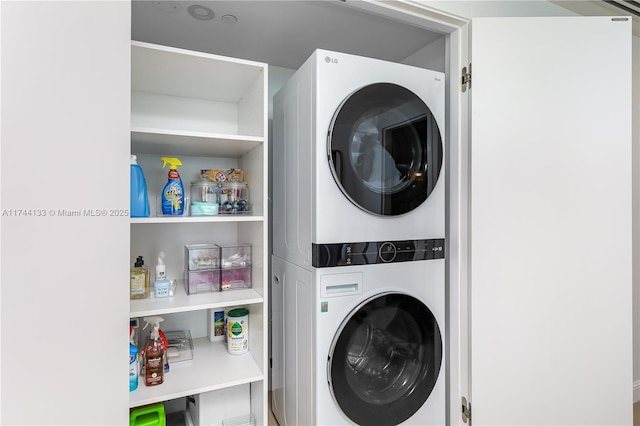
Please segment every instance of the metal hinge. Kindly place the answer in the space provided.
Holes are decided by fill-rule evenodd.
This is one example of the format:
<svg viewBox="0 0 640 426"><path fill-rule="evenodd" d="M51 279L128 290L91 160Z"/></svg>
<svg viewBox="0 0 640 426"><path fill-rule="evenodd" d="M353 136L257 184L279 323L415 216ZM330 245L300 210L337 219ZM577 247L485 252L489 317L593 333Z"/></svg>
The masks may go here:
<svg viewBox="0 0 640 426"><path fill-rule="evenodd" d="M462 400L461 412L463 422L471 424L471 405L463 395Z"/></svg>
<svg viewBox="0 0 640 426"><path fill-rule="evenodd" d="M466 92L467 89L471 89L471 64L469 64L468 69L467 71L467 67L463 67L462 71L461 82L461 89L463 93Z"/></svg>

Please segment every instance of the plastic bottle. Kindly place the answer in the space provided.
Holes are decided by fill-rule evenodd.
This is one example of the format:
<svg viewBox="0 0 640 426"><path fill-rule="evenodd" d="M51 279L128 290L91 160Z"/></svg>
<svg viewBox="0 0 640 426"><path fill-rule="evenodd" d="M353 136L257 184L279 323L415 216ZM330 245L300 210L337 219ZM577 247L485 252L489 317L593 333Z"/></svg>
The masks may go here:
<svg viewBox="0 0 640 426"><path fill-rule="evenodd" d="M158 262L156 266L156 272L154 284L154 294L156 298L168 297L170 293L171 282L166 278L166 271L164 261L164 252L160 252L158 258Z"/></svg>
<svg viewBox="0 0 640 426"><path fill-rule="evenodd" d="M162 157L163 165L163 170L168 163L170 167L168 174L168 182L164 187L162 193L162 213L165 215L182 215L184 212L184 187L182 181L178 172L177 167L182 165L181 161L176 158L166 157Z"/></svg>
<svg viewBox="0 0 640 426"><path fill-rule="evenodd" d="M168 339L165 334L160 328L160 322L164 321L163 317L157 316L153 316L144 318L145 323L144 330L150 324L158 324L158 332L159 338L162 342L164 351L163 356L163 371L166 373L170 371L170 366L168 360Z"/></svg>
<svg viewBox="0 0 640 426"><path fill-rule="evenodd" d="M138 385L138 349L133 340L134 336L134 330L132 326L130 326L130 349L129 372L129 383L130 387L129 390L130 392L137 389Z"/></svg>
<svg viewBox="0 0 640 426"><path fill-rule="evenodd" d="M227 314L226 326L227 348L228 353L234 355L238 355L246 353L248 350L249 332L248 326L249 314L249 310L245 308L231 309Z"/></svg>
<svg viewBox="0 0 640 426"><path fill-rule="evenodd" d="M168 373L170 370L170 366L168 360L168 339L165 334L162 330L159 330L159 332L160 338L163 343L164 350L163 355L163 369L164 373Z"/></svg>
<svg viewBox="0 0 640 426"><path fill-rule="evenodd" d="M130 270L130 299L141 299L149 297L149 285L150 281L148 268L144 264L143 256L138 256L134 265Z"/></svg>
<svg viewBox="0 0 640 426"><path fill-rule="evenodd" d="M152 325L152 329L144 351L145 383L146 386L155 386L163 383L164 379L164 371L163 360L165 351L163 342L160 337L160 323L164 319L161 317L150 317L145 319L147 323L144 328L151 323Z"/></svg>
<svg viewBox="0 0 640 426"><path fill-rule="evenodd" d="M131 154L130 159L130 217L148 217L150 214L147 187L146 181L141 167L137 163L137 157Z"/></svg>

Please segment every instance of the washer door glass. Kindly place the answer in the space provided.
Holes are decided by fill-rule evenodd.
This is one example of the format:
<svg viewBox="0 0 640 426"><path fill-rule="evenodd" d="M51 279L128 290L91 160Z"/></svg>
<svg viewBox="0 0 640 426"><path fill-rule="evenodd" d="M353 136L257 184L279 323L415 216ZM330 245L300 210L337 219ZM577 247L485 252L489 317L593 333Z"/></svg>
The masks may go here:
<svg viewBox="0 0 640 426"><path fill-rule="evenodd" d="M334 116L329 130L328 143L330 166L335 180L347 198L361 209L377 215L400 215L410 212L424 202L432 192L440 174L443 158L442 141L439 128L431 111L417 95L404 87L388 83L377 83L362 88L350 95L338 109Z"/></svg>
<svg viewBox="0 0 640 426"><path fill-rule="evenodd" d="M434 315L423 303L413 297L396 293L384 293L366 301L352 312L342 325L333 341L328 362L329 384L332 395L342 412L353 422L360 425L396 425L410 418L425 402L434 388L442 361L442 342L441 333Z"/></svg>

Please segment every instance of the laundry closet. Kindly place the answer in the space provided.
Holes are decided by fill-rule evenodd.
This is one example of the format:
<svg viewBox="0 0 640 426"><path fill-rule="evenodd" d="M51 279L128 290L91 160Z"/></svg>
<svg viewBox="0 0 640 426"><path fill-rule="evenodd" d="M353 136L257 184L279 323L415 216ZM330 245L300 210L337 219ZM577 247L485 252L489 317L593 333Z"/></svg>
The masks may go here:
<svg viewBox="0 0 640 426"><path fill-rule="evenodd" d="M131 229L131 252L152 256L154 248L167 246L167 270L185 269L177 248L194 243L250 244L252 252L252 288L225 294L224 299L203 301L197 310L192 304L167 310L133 301L131 317L143 317L152 313L163 315L165 329L189 329L195 343L193 364L208 348L206 323L210 304L226 311L229 307L244 306L249 310L249 357L241 367L226 354L206 353L210 363L196 373L176 370L180 375L193 374L190 384L171 391L170 396L191 391L188 407L197 424L219 424L234 413L253 415L258 424L266 419L265 397L275 384L273 410L279 417L285 400L300 392L310 402L317 397L315 391L297 391L289 386L283 395L282 381L298 373L270 367L298 364L282 356L302 343L291 339L284 341L283 323L272 318L280 319L290 296L282 293L282 286L271 284L270 270L272 245L267 236L267 225L297 208L288 203L290 182L307 180L307 175L274 178L274 171L309 162L301 158L282 163L284 152L275 142L274 130L283 124L272 112L274 94L316 49L326 49L316 55L332 56L337 66L325 90L346 76L341 69L350 57L375 54L380 63L351 64L350 73L370 75L384 63L405 63L411 72L406 80L413 91L430 93L422 110L401 113L405 122L429 114L428 123L418 125L420 134L433 133L435 140L422 148L418 139L407 145L407 154L408 174L431 174L429 192L437 193L421 217L417 211L410 220L400 218L391 223L377 221L367 224L346 206L335 209L335 213L363 226L363 235L345 240L335 238L331 243L377 241L419 240L430 247L417 250L432 255L436 242L441 254L435 274L438 290L420 289L427 299L436 299L437 331L436 356L419 354L419 369L429 370L429 380L413 391L413 380L405 387L424 401L437 381L437 397L430 397L434 420L442 424L446 417L444 374L444 221L445 35L338 4L306 2L290 3L213 2L189 7L176 3L133 2L132 9L132 148L150 181L150 193L157 193L163 180L160 159L168 149L175 149L184 165L182 176L197 176L191 169L242 169L250 189L251 214L234 220L175 223L151 217L135 219ZM308 38L303 47L299 41L287 49L285 38L280 46L272 39L289 22L279 17L287 15L307 23L308 35L301 29L288 30ZM132 392L132 408L162 399L144 388ZM180 34L180 24L201 32L203 24L215 28L219 34L206 31L186 45ZM396 217L423 203L418 189L403 194L406 211L393 212ZM281 424L306 424L339 420L314 420L310 412L286 420L280 417ZM373 97L413 96L408 89L398 86ZM271 25L264 34L245 25L257 18ZM400 66L369 80L384 83L404 68ZM305 218L319 213L302 213L299 234L307 235L312 225ZM417 130L406 129L403 121L392 126L399 139ZM420 221L439 231L425 233L414 228ZM434 90L421 90L423 77L433 82ZM311 318L288 318L287 322L312 324ZM425 272L418 268L406 277L414 281ZM395 410L417 409L423 404L415 402ZM374 237L369 235L371 227L388 230ZM345 40L356 38L349 52L344 52ZM192 131L211 134L210 139L197 135L189 142ZM204 46L205 53L193 53L194 43ZM396 265L393 275L403 278L402 265ZM312 356L301 351L317 346L314 340L309 348L299 347L303 359ZM159 136L156 129L173 126L173 130ZM400 98L397 104L410 106L415 101ZM222 381L220 372L238 371ZM273 229L274 238L285 231L278 226ZM407 319L417 308L405 306ZM267 103L269 107L269 132L265 123ZM424 374L418 370L400 375L407 376ZM433 341L430 329L420 332ZM414 298L424 311L432 315L427 307ZM217 134L231 135L217 142ZM171 386L172 377L169 373L165 387ZM337 98L340 103L352 88ZM422 74L418 69L438 68ZM355 90L364 84L355 79ZM237 104L228 109L222 102ZM169 144L178 135L178 145ZM338 304L329 303L332 313ZM274 354L267 352L272 341ZM187 298L204 298L198 293ZM318 406L318 412L331 408ZM288 413L298 409L289 405ZM423 220L425 214L435 218ZM381 413L390 411L383 405ZM317 144L310 142L306 150Z"/></svg>
<svg viewBox="0 0 640 426"><path fill-rule="evenodd" d="M75 16L52 6L2 5L3 72L14 83L4 96L17 103L19 91L40 100L31 109L52 131L34 125L26 109L14 108L4 121L13 156L27 156L27 148L16 141L40 142L53 133L58 149L42 148L61 168L67 155L82 178L78 188L83 194L67 204L45 191L38 206L3 186L3 208L44 207L50 210L127 207L128 154L136 154L148 180L152 214L149 218L44 218L41 222L3 218L3 236L16 242L17 250L27 250L24 235L44 235L45 266L70 285L53 294L38 283L35 305L56 330L77 322L78 332L69 337L84 349L106 342L116 342L94 357L104 369L101 385L51 370L53 383L30 391L3 365L3 409L7 423L16 423L28 411L30 423L125 423L129 409L166 401L189 408L196 424L222 424L240 416L248 424L267 425L271 393L293 384L301 397L295 412L332 411L346 422L372 424L372 418L351 418L345 405L336 410L334 390L317 400L289 376L271 376L287 347L271 321L284 311L287 294L278 289L284 266L271 258L275 243L290 244L274 233L274 225L287 211L274 204L284 192L274 165L287 166L276 157L274 96L316 50L323 49L317 63L346 62L351 55L420 70L441 85L442 111L425 102L440 132L442 165L428 198L441 200L442 231L413 236L406 221L397 239L381 230L378 239L311 240L319 260L321 250L336 249L335 270L321 270L313 280L326 294L304 308L296 298L291 306L349 317L370 280L393 281L395 291L403 287L397 276L406 274L423 305L413 306L402 294L395 299L407 324L417 315L439 332L421 336L440 349L433 384L437 415L428 419L436 424L539 422L629 421L624 405L631 407L630 212L630 97L624 95L630 80L630 21L599 18L476 18L471 9L406 2L158 2L135 1L130 4L78 4ZM166 253L168 271L181 280L190 260L184 245L212 243L241 252L250 246L248 273L244 288L200 292L178 284L179 299L129 301L126 295L127 266L140 254L153 266L160 250ZM202 169L243 169L250 207L248 214L168 219L157 215L157 194L167 179L160 160L165 156L178 156L185 165L181 172L186 188ZM162 385L128 393L114 356L126 342L126 321L153 315L164 316L163 329L189 330L194 344L193 359L176 363ZM248 309L249 352L234 359L220 342L209 341L211 313L239 307ZM18 302L22 294L3 280L3 323L23 318L27 306ZM588 95L569 109L555 95L567 100L586 84L575 76L575 66L587 75L618 75L603 89L592 78ZM3 329L3 341L30 349L23 360L34 365L33 344L20 333ZM238 31L248 18L254 28L274 26L281 39L263 39L260 33ZM5 273L32 269L27 260L11 254ZM94 277L100 288L77 292L77 274ZM384 266L367 263L390 254L417 258ZM50 416L29 410L23 396L46 402ZM321 341L349 358L348 344L327 335ZM56 394L78 395L79 405L75 414ZM581 403L577 413L554 406L558 398ZM49 29L57 44L54 50L45 40L27 37ZM414 284L432 279L442 283L435 292L424 291ZM316 348L306 330L299 327L298 344ZM22 179L30 178L21 170L3 161L3 170ZM390 342L374 328L366 328L380 347ZM60 370L69 368L71 353L61 348ZM68 97L74 124L58 105ZM514 62L533 73L524 77L510 70ZM51 69L44 81L24 71ZM313 368L332 370L347 366L315 362ZM594 61L585 45L598 46L599 61ZM567 30L585 43L560 40ZM593 378L593 389L577 383L584 376ZM294 279L303 282L310 270L302 267ZM289 32L297 23L308 19L306 29ZM22 359L3 352L3 364ZM22 320L29 329L40 325L31 317ZM19 396L10 407L5 401L9 392ZM362 359L354 361L364 373L370 366ZM441 262L441 269L411 267ZM365 308L380 326L385 318ZM334 329L351 327L335 317ZM595 97L607 106L594 113ZM311 233L300 215L300 233ZM279 317L280 325L296 328L287 318ZM616 53L602 39L623 47ZM94 63L82 59L101 51ZM208 38L205 25L218 25ZM78 360L83 373L92 364ZM405 424L425 424L410 416ZM53 89L64 90L65 96L50 95ZM341 214L324 205L328 216ZM415 368L413 375L434 374ZM397 350L394 362L406 362ZM349 292L351 299L331 295ZM93 35L83 42L76 34Z"/></svg>

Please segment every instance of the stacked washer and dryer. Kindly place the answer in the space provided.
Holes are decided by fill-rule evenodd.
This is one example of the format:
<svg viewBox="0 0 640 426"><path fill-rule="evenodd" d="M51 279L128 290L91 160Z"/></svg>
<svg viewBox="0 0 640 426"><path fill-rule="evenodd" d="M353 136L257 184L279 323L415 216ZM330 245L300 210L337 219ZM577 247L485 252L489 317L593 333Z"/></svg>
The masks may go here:
<svg viewBox="0 0 640 426"><path fill-rule="evenodd" d="M317 49L274 97L273 148L272 365L272 410L280 425L426 425L445 424L445 245L444 120L444 74L406 65Z"/></svg>

